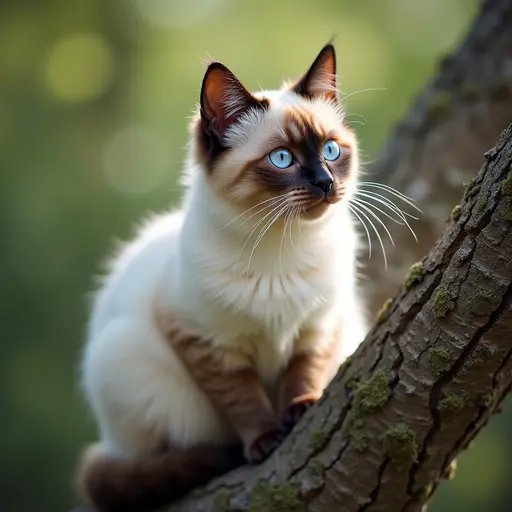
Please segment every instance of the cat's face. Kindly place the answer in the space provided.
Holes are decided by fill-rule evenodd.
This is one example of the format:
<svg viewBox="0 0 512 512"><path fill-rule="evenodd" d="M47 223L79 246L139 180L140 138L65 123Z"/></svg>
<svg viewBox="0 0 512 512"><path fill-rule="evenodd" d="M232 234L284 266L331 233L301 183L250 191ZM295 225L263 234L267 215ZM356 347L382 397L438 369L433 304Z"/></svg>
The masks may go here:
<svg viewBox="0 0 512 512"><path fill-rule="evenodd" d="M220 63L211 63L204 77L201 94L200 114L193 124L197 159L204 169L213 188L229 202L243 209L252 208L259 204L273 204L277 214L281 206L304 218L314 219L319 217L344 198L357 171L357 143L353 132L343 123L343 115L336 88L336 64L334 48L329 44L324 48L303 78L293 84L285 84L280 90L249 93L234 75Z"/></svg>

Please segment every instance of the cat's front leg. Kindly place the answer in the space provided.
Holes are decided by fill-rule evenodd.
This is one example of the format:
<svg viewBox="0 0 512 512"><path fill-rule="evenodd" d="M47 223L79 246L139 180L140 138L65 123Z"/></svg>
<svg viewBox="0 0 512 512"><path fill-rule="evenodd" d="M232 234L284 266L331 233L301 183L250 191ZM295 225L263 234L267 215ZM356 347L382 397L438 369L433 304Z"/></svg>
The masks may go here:
<svg viewBox="0 0 512 512"><path fill-rule="evenodd" d="M221 414L227 419L243 442L245 458L252 463L257 463L269 456L285 437L285 433L281 426L253 365L248 357L238 350L215 347L210 343L196 338L189 338L174 344L178 353L198 384L218 408Z"/></svg>
<svg viewBox="0 0 512 512"><path fill-rule="evenodd" d="M294 346L294 353L287 366L280 377L279 383L278 406L278 416L286 430L290 430L299 420L306 411L310 407L320 398L331 377L332 371L332 359L336 351L339 335L338 330L329 330L310 328L304 328L300 332Z"/></svg>

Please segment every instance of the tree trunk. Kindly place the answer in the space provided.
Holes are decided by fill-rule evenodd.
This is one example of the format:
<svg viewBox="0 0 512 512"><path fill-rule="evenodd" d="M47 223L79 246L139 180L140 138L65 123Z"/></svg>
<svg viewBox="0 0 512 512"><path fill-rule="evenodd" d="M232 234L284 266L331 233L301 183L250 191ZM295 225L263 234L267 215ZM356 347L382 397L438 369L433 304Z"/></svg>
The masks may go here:
<svg viewBox="0 0 512 512"><path fill-rule="evenodd" d="M473 438L497 410L512 386L512 124L503 135L498 145L487 153L488 162L467 189L460 209L428 256L409 273L399 294L380 314L372 330L356 353L344 364L320 401L309 411L273 456L260 466L242 468L212 482L204 489L198 490L168 511L218 511L285 512L289 511L354 512L419 512L436 487L449 473L452 460Z"/></svg>
<svg viewBox="0 0 512 512"><path fill-rule="evenodd" d="M390 185L415 199L424 213L412 224L420 243L414 244L407 230L392 225L388 226L398 249L390 250L388 272L384 271L382 258L374 257L367 263L364 273L367 277L370 310L375 314L385 299L396 292L409 266L427 252L441 233L453 207L458 203L463 191L463 185L472 179L481 165L483 153L498 139L500 133L512 119L512 0L491 0L484 3L480 14L462 45L453 55L441 61L436 78L420 95L409 113L395 130L379 158L369 170L369 179Z"/></svg>

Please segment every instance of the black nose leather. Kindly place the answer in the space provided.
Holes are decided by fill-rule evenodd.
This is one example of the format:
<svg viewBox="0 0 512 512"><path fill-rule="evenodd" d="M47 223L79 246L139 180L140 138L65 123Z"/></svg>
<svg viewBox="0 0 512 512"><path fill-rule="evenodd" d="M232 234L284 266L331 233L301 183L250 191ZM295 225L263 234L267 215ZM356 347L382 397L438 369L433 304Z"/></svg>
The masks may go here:
<svg viewBox="0 0 512 512"><path fill-rule="evenodd" d="M333 179L328 176L320 178L310 180L311 185L320 189L326 194L329 192L333 184Z"/></svg>

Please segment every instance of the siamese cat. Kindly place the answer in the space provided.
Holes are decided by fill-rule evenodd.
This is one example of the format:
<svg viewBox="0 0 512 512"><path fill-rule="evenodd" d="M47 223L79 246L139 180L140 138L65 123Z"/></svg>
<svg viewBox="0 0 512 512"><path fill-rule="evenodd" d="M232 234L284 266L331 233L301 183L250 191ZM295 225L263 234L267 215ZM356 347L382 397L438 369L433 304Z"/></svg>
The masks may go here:
<svg viewBox="0 0 512 512"><path fill-rule="evenodd" d="M98 425L100 441L85 452L79 468L79 484L84 495L101 512L149 511L182 497L187 491L246 461L255 464L268 457L303 413L318 400L344 360L364 338L367 329L356 277L358 239L348 205L358 177L358 145L354 132L347 126L337 90L335 48L328 43L302 78L277 90L250 93L227 67L216 61L208 66L202 84L199 109L191 124L190 147L184 167L186 194L181 208L152 218L118 253L94 301L82 363L83 389Z"/></svg>

